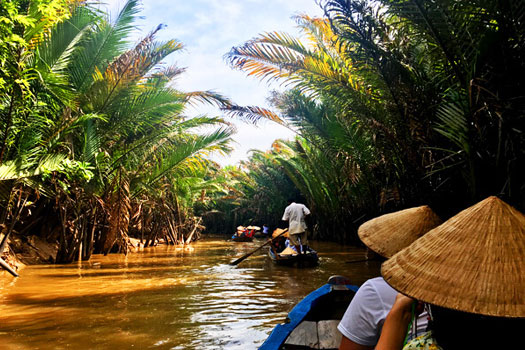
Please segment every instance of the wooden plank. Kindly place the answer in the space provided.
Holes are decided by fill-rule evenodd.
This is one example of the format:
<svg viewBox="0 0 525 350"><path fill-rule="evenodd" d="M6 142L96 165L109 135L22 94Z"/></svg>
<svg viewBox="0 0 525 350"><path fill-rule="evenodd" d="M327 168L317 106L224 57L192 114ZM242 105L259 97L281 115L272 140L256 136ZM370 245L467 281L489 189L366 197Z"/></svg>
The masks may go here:
<svg viewBox="0 0 525 350"><path fill-rule="evenodd" d="M303 346L315 349L319 349L319 341L317 333L317 323L310 321L303 321L298 325L288 337L284 344L290 345Z"/></svg>
<svg viewBox="0 0 525 350"><path fill-rule="evenodd" d="M319 345L319 349L338 349L342 338L342 335L337 328L340 321L338 320L323 320L318 322Z"/></svg>

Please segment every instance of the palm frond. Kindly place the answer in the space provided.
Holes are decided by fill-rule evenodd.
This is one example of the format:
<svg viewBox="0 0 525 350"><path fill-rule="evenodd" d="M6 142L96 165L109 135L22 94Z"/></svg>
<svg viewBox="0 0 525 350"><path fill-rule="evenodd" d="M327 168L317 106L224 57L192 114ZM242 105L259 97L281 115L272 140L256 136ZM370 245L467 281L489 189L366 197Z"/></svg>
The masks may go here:
<svg viewBox="0 0 525 350"><path fill-rule="evenodd" d="M213 91L195 91L191 92L185 93L185 100L190 106L194 106L198 103L205 103L223 108L232 105L231 100L223 95Z"/></svg>
<svg viewBox="0 0 525 350"><path fill-rule="evenodd" d="M74 56L75 63L71 68L71 82L78 92L85 92L91 85L96 72L103 72L109 64L127 48L129 34L135 29L134 22L139 11L139 0L128 0L125 4L113 23L110 23L106 20L100 19L94 23L94 28L82 41L82 47L78 54Z"/></svg>
<svg viewBox="0 0 525 350"><path fill-rule="evenodd" d="M207 135L195 137L191 140L179 145L166 154L164 159L152 170L151 174L145 182L149 186L158 181L163 177L186 161L191 158L195 158L193 161L206 154L213 151L227 151L227 144L230 140L233 130L228 128L222 128L212 133Z"/></svg>
<svg viewBox="0 0 525 350"><path fill-rule="evenodd" d="M260 107L254 106L245 106L229 105L231 106L221 108L221 110L231 117L240 118L256 124L259 120L264 119L272 121L284 126L288 126L284 120L277 114L271 110Z"/></svg>

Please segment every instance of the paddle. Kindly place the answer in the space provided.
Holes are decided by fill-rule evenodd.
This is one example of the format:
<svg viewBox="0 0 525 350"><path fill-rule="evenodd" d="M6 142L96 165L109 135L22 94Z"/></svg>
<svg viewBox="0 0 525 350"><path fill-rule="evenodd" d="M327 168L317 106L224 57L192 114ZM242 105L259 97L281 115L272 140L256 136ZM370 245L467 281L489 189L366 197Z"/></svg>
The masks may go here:
<svg viewBox="0 0 525 350"><path fill-rule="evenodd" d="M275 239L281 236L287 232L288 231L288 227L281 232L281 233L274 237L270 239L263 244L252 251L246 254L230 263L230 265L234 265L233 266L237 265L244 260L260 249L272 242Z"/></svg>

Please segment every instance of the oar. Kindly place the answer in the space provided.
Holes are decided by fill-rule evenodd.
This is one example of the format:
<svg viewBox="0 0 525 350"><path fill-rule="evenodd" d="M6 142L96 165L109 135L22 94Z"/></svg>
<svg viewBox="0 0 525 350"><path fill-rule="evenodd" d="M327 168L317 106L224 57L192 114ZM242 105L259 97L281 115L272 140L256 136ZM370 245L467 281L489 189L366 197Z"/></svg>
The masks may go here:
<svg viewBox="0 0 525 350"><path fill-rule="evenodd" d="M288 227L281 232L281 233L274 237L270 239L263 244L252 251L246 254L230 263L230 265L234 265L233 266L237 265L244 260L262 248L270 243L275 239L281 236L287 232L288 231Z"/></svg>

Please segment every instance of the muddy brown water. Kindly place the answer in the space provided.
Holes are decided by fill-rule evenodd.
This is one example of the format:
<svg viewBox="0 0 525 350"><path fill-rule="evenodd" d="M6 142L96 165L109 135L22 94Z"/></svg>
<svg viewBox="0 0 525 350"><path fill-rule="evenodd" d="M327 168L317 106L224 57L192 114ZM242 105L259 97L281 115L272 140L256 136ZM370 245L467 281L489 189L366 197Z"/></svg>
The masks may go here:
<svg viewBox="0 0 525 350"><path fill-rule="evenodd" d="M302 269L276 266L270 261L264 248L236 267L228 265L229 262L249 251L263 242L235 243L220 237L204 238L189 248L162 246L127 255L93 256L90 262L68 265L25 266L18 279L4 273L0 273L0 350L69 349L255 349L263 342L277 323L283 322L290 309L307 294L324 284L331 275L342 274L359 284L379 273L379 264L375 262L351 263L347 261L363 259L364 250L325 242L310 242L320 255L320 265L314 268Z"/></svg>

